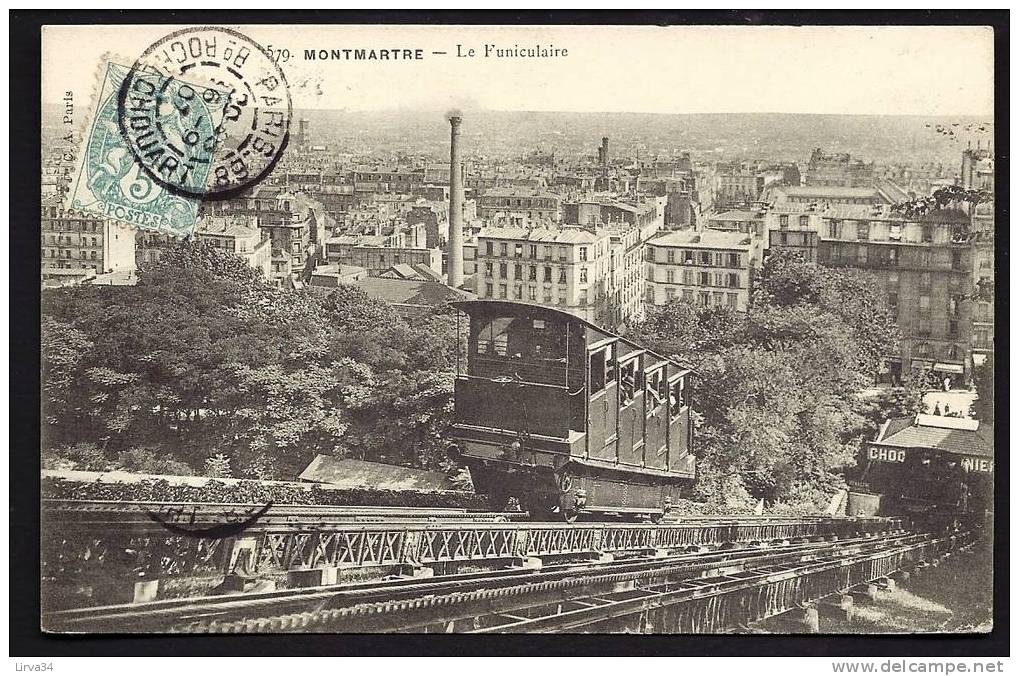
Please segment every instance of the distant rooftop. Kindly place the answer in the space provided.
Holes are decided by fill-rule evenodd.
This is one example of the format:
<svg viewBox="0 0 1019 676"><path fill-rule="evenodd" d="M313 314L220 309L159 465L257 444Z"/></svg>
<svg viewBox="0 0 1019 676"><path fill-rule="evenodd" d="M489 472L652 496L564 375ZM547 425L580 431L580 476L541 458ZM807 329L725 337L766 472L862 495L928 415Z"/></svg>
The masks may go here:
<svg viewBox="0 0 1019 676"><path fill-rule="evenodd" d="M479 238L505 239L549 243L593 243L605 237L580 228L565 228L556 230L543 228L536 228L532 229L511 227L485 227L478 234Z"/></svg>
<svg viewBox="0 0 1019 676"><path fill-rule="evenodd" d="M825 199L870 198L877 197L880 193L876 188L831 186L783 186L775 189L789 196L804 197L816 197L821 200Z"/></svg>
<svg viewBox="0 0 1019 676"><path fill-rule="evenodd" d="M746 248L750 246L752 239L750 235L744 233L713 230L694 231L690 230L683 230L668 233L657 237L649 241L650 244L661 246L687 246L695 248L701 247L708 248Z"/></svg>

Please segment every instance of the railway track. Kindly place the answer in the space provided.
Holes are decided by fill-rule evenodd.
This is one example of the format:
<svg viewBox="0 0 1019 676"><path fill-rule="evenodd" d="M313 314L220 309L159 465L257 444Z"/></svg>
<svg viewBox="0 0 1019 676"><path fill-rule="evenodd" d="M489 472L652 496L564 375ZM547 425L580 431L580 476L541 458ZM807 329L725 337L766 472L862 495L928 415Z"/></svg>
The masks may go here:
<svg viewBox="0 0 1019 676"><path fill-rule="evenodd" d="M860 537L834 542L808 542L763 548L759 546L621 560L586 561L547 566L538 571L521 568L441 576L423 580L406 578L235 596L184 599L66 611L44 615L44 626L52 631L253 633L289 631L332 632L387 631L570 631L614 621L711 598L733 597L776 584L822 577L828 594L887 573L895 567L950 548L956 539L901 533ZM840 570L855 571L856 578L839 574ZM786 588L785 596L806 598ZM767 608L773 611L781 605L776 602ZM816 582L811 593L821 593ZM719 619L720 626L734 617ZM741 622L760 618L740 617Z"/></svg>

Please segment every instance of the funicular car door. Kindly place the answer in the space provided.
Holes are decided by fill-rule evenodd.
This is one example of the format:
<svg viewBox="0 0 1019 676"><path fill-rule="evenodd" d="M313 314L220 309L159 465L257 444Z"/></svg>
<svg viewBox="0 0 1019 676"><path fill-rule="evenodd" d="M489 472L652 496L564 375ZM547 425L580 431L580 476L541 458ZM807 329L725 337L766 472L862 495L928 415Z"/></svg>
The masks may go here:
<svg viewBox="0 0 1019 676"><path fill-rule="evenodd" d="M588 453L592 459L616 461L616 449L617 401L618 388L616 380L616 341L610 339L594 344L588 351L588 390L589 394L588 417Z"/></svg>
<svg viewBox="0 0 1019 676"><path fill-rule="evenodd" d="M643 350L624 354L628 346L623 342L616 344L619 349L618 388L618 457L620 463L640 467L643 463L644 428L644 400L642 364L643 358Z"/></svg>
<svg viewBox="0 0 1019 676"><path fill-rule="evenodd" d="M645 444L643 449L645 466L664 470L667 466L667 433L669 421L667 373L665 362L659 362L648 367L645 376L645 401L646 431ZM646 359L650 362L650 355L646 355Z"/></svg>

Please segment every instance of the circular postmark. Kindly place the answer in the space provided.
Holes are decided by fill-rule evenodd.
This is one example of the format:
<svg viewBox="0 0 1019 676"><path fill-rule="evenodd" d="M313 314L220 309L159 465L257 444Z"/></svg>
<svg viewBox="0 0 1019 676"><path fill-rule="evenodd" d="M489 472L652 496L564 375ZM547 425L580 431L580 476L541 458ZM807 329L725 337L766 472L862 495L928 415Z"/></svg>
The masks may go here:
<svg viewBox="0 0 1019 676"><path fill-rule="evenodd" d="M226 199L265 179L280 158L288 142L292 106L286 78L269 51L235 30L219 27L195 27L174 32L148 47L129 70L118 95L117 121L128 148L146 173L166 190L181 195L204 199Z"/></svg>

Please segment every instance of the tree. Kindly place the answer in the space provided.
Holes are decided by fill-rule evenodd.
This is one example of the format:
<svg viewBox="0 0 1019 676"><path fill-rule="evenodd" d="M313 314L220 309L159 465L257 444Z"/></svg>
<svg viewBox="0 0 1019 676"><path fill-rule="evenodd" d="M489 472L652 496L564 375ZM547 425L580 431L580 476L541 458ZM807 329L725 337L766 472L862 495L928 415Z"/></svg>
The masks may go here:
<svg viewBox="0 0 1019 676"><path fill-rule="evenodd" d="M407 321L387 305L355 287L342 287L329 294L277 289L235 257L200 244L186 242L171 247L161 261L142 270L137 287L76 287L44 291L43 305L45 442L49 447L76 441L89 442L136 468L152 463L132 449L150 449L156 456L202 469L217 454L229 458L235 475L293 479L317 453L390 461L421 467L445 467L443 435L451 417L452 385L450 374L457 357L456 318L442 308Z"/></svg>
<svg viewBox="0 0 1019 676"><path fill-rule="evenodd" d="M232 477L231 463L229 457L221 453L218 453L206 459L204 466L204 476L222 478L227 478Z"/></svg>
<svg viewBox="0 0 1019 676"><path fill-rule="evenodd" d="M693 398L697 420L698 481L693 494L723 509L748 509L762 497L774 508L813 512L825 507L832 493L845 485L841 470L852 464L868 422L857 395L898 337L892 317L874 298L868 276L814 265L788 254L776 253L763 268L752 305L745 314L722 308L700 308L679 301L649 309L645 319L628 327L629 337L667 355L678 355L696 368Z"/></svg>

